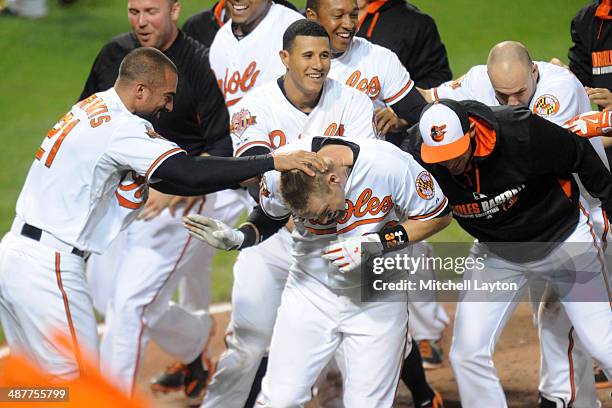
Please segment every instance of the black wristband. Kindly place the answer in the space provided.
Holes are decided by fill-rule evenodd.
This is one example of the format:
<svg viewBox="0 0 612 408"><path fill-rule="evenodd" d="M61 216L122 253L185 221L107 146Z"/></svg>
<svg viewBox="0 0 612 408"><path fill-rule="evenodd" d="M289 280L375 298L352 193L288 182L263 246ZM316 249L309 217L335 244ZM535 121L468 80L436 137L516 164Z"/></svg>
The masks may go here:
<svg viewBox="0 0 612 408"><path fill-rule="evenodd" d="M408 244L409 240L408 234L404 227L400 223L392 227L386 228L378 232L383 248L383 253L385 253L405 248Z"/></svg>
<svg viewBox="0 0 612 408"><path fill-rule="evenodd" d="M243 242L237 249L239 250L258 244L260 240L259 238L260 234L254 224L250 223L244 223L237 229L244 233L244 238Z"/></svg>

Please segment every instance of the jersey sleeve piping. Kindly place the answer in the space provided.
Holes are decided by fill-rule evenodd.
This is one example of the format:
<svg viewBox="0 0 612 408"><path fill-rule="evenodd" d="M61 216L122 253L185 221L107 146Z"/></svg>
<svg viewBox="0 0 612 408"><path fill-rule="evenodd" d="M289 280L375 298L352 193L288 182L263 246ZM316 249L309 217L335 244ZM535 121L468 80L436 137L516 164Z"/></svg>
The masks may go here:
<svg viewBox="0 0 612 408"><path fill-rule="evenodd" d="M173 148L169 150L160 155L153 163L150 167L145 176L145 177L147 181L151 178L150 177L161 164L168 158L176 154L181 152L186 153L184 149L178 148Z"/></svg>

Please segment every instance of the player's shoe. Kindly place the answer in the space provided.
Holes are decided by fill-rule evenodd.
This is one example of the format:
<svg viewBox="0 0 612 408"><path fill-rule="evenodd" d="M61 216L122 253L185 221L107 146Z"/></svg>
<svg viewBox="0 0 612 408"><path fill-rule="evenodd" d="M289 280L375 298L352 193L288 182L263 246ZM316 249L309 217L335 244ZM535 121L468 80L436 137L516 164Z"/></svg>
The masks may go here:
<svg viewBox="0 0 612 408"><path fill-rule="evenodd" d="M419 351L423 361L423 368L427 370L431 370L436 369L442 367L443 361L443 352L440 339L436 341L430 340L422 340L418 342Z"/></svg>
<svg viewBox="0 0 612 408"><path fill-rule="evenodd" d="M605 374L601 368L597 367L594 374L595 378L595 384L597 389L610 388L612 388L612 382L607 378Z"/></svg>
<svg viewBox="0 0 612 408"><path fill-rule="evenodd" d="M150 387L153 393L161 393L165 394L171 392L175 392L183 390L188 398L197 398L201 396L207 385L209 375L209 371L202 364L201 355L195 361L187 365L177 362L167 368L165 372L153 378L151 381Z"/></svg>
<svg viewBox="0 0 612 408"><path fill-rule="evenodd" d="M566 406L564 401L560 399L554 398L556 399L550 399L540 394L539 399L539 403L538 407L541 408L565 408Z"/></svg>
<svg viewBox="0 0 612 408"><path fill-rule="evenodd" d="M427 401L424 402L419 405L418 408L444 408L444 404L443 400L441 396L438 392L434 390L434 396L431 400Z"/></svg>

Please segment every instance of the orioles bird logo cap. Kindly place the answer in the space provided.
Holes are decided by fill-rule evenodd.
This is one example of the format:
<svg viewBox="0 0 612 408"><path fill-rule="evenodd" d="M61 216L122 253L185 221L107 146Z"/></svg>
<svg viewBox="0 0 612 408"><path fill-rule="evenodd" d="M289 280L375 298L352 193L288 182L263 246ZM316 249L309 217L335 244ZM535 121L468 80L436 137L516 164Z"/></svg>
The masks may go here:
<svg viewBox="0 0 612 408"><path fill-rule="evenodd" d="M463 107L457 101L446 99L441 99L427 105L422 111L419 123L419 130L423 140L421 147L421 157L425 163L438 163L454 159L466 152L470 144L470 125L467 113Z"/></svg>

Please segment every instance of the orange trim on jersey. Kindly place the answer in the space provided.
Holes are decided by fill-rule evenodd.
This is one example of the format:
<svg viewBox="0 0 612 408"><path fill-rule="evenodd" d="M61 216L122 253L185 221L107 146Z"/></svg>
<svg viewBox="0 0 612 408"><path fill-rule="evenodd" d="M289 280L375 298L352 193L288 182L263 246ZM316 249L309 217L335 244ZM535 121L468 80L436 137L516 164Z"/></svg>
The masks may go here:
<svg viewBox="0 0 612 408"><path fill-rule="evenodd" d="M247 149L247 147L259 146L263 146L268 148L273 151L272 145L269 143L265 141L252 141L241 146L236 150L235 155L237 157Z"/></svg>
<svg viewBox="0 0 612 408"><path fill-rule="evenodd" d="M558 179L558 182L567 198L571 200L572 194L572 187L571 182L570 180L566 180Z"/></svg>
<svg viewBox="0 0 612 408"><path fill-rule="evenodd" d="M35 157L37 160L41 160L45 152L45 150L40 147L39 147L36 152Z"/></svg>
<svg viewBox="0 0 612 408"><path fill-rule="evenodd" d="M144 318L146 310L157 298L171 277L176 271L179 264L185 255L188 246L192 238L189 234L181 252L172 269L158 290L150 301L142 307L140 318L141 326L140 332L138 338L138 342L136 358L136 362L132 379L131 392L132 396L134 394L140 366L142 347L142 339L145 327ZM203 199L197 212L200 215L205 203Z"/></svg>
<svg viewBox="0 0 612 408"><path fill-rule="evenodd" d="M487 123L483 121L476 117L471 116L467 119L469 119L470 124L474 124L475 128L475 147L473 155L475 157L484 157L489 155L493 150L495 146L496 142L496 134L495 130L489 127Z"/></svg>
<svg viewBox="0 0 612 408"><path fill-rule="evenodd" d="M440 97L439 99L438 91L438 87L434 87L436 88L433 88L433 93L434 99L435 101L439 101Z"/></svg>
<svg viewBox="0 0 612 408"><path fill-rule="evenodd" d="M574 345L573 334L574 328L573 325L570 329L568 336L569 343L568 348L569 373L570 377L570 384L571 392L570 401L568 402L568 406L571 406L575 399L575 391L576 393L574 374L574 367L572 351L573 351Z"/></svg>
<svg viewBox="0 0 612 408"><path fill-rule="evenodd" d="M610 0L603 0L599 5L596 10L595 13L595 17L603 20L607 20L612 19L612 16L610 16L610 12L612 9L612 1Z"/></svg>
<svg viewBox="0 0 612 408"><path fill-rule="evenodd" d="M384 100L385 103L388 104L392 102L401 96L413 83L412 79L410 79L400 91L394 95L389 98L385 99Z"/></svg>
<svg viewBox="0 0 612 408"><path fill-rule="evenodd" d="M135 181L127 185L123 185L121 184L119 185L119 189L122 191L130 191L135 189L143 185L143 183L139 183Z"/></svg>
<svg viewBox="0 0 612 408"><path fill-rule="evenodd" d="M68 300L67 295L64 289L61 277L61 271L60 267L61 261L61 256L59 252L55 252L55 268L57 284L60 291L62 295L65 311L73 346L75 357L78 367L80 375L84 374L83 373L83 369L78 342L77 338L76 333L72 319Z"/></svg>
<svg viewBox="0 0 612 408"><path fill-rule="evenodd" d="M582 205L583 204L579 203L579 208L587 218L587 224L589 227L590 232L593 239L593 244L597 251L598 257L599 262L601 267L600 269L604 283L606 288L606 292L611 311L612 309L612 293L610 288L610 284L607 277L607 272L604 260L601 254L601 251L597 242L597 237L594 231L593 225L590 221L590 215Z"/></svg>
<svg viewBox="0 0 612 408"><path fill-rule="evenodd" d="M379 222L383 220L386 216L389 213L387 213L381 217L368 219L362 219L355 222L346 227L343 228L337 231L337 234L342 234L350 231L362 225Z"/></svg>
<svg viewBox="0 0 612 408"><path fill-rule="evenodd" d="M224 23L222 19L222 13L225 6L225 0L220 0L216 6L215 6L213 14L215 19L219 26L219 27L223 27Z"/></svg>
<svg viewBox="0 0 612 408"><path fill-rule="evenodd" d="M116 197L119 202L120 206L130 209L135 210L140 208L143 204L142 202L139 203L133 202L123 197L116 191L115 194Z"/></svg>
<svg viewBox="0 0 612 408"><path fill-rule="evenodd" d="M234 105L239 102L242 98L241 96L240 98L236 98L228 101L226 101L226 107L230 107Z"/></svg>
<svg viewBox="0 0 612 408"><path fill-rule="evenodd" d="M374 16L371 24L370 25L366 35L368 37L366 38L371 38L373 31L373 30L377 23L380 14L379 10Z"/></svg>
<svg viewBox="0 0 612 408"><path fill-rule="evenodd" d="M429 213L416 216L408 217L408 219L413 220L419 220L431 217L433 217L442 211L443 211L446 206L447 202L447 198L445 196L443 201L436 209Z"/></svg>
<svg viewBox="0 0 612 408"><path fill-rule="evenodd" d="M375 0L375 1L368 3L365 13L361 16L358 21L357 29L356 31L358 32L363 24L368 15L372 14L377 13L382 6L386 4L389 0ZM372 22L368 31L369 33L372 29Z"/></svg>
<svg viewBox="0 0 612 408"><path fill-rule="evenodd" d="M335 234L337 230L335 228L323 229L317 229L310 227L305 226L306 229L310 232L316 235L322 235Z"/></svg>
<svg viewBox="0 0 612 408"><path fill-rule="evenodd" d="M149 177L151 172L156 168L158 164L170 155L184 150L180 148L174 148L165 152L156 159L150 167L148 171L146 172L145 177L148 180Z"/></svg>
<svg viewBox="0 0 612 408"><path fill-rule="evenodd" d="M602 213L604 224L604 231L602 236L603 250L605 252L607 248L607 237L609 229L609 223L608 218L606 212L602 208Z"/></svg>

